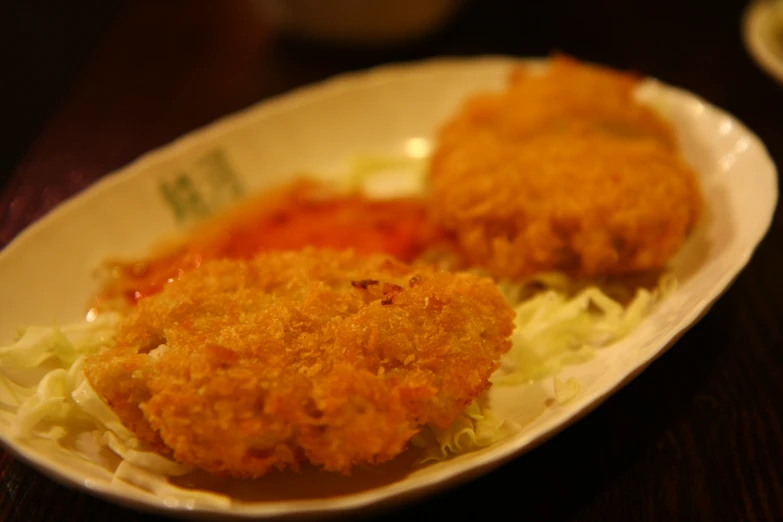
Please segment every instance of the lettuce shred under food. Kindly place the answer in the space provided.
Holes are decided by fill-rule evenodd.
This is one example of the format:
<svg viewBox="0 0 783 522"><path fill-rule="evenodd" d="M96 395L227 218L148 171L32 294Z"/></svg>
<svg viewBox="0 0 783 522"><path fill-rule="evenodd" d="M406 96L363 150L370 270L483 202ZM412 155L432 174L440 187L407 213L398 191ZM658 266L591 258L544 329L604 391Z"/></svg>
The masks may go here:
<svg viewBox="0 0 783 522"><path fill-rule="evenodd" d="M555 403L563 406L579 395L581 387L579 381L573 377L564 381L556 376L563 367L588 361L595 356L595 350L620 340L641 322L649 313L654 304L674 289L676 283L671 275L663 275L654 290L639 288L625 305L609 294L623 295L628 288L607 286L581 285L560 274L546 274L524 284L501 283L498 288L514 306L516 315L511 351L503 358L501 368L491 379L494 385L505 386L522 385L552 377ZM413 444L423 449L424 455L420 462L444 460L452 456L483 448L508 437L521 429L515 422L499 420L487 405L478 400L473 402L453 425L443 431L428 426L413 439ZM532 288L540 290L531 296Z"/></svg>
<svg viewBox="0 0 783 522"><path fill-rule="evenodd" d="M224 507L230 505L230 499L223 495L177 487L169 483L167 478L188 473L192 469L144 448L143 444L123 426L119 419L91 388L83 373L84 356L111 347L119 317L114 314L99 314L95 320L60 328L56 325L50 328L30 327L22 330L14 343L0 348L0 384L17 407L10 429L10 437L18 440L42 438L57 442L64 449L113 472L113 480L129 483L160 497L191 509L198 506ZM115 455L114 459L105 457L105 449Z"/></svg>
<svg viewBox="0 0 783 522"><path fill-rule="evenodd" d="M672 291L676 285L675 278L668 273L660 277L656 288L650 290L639 287L625 305L608 294L623 291L589 284L574 291L575 284L563 276L556 274L545 276L531 284L543 289L530 297L520 300L516 296L529 292L530 283L523 285L500 284L501 290L512 303L516 302L515 330L512 336L512 350L503 358L501 369L492 376L492 383L498 385L521 385L555 376L566 366L586 362L595 357L595 350L609 345L621 339L641 323L658 301Z"/></svg>
<svg viewBox="0 0 783 522"><path fill-rule="evenodd" d="M358 191L370 197L378 198L419 195L425 192L426 184L426 162L425 158L409 157L391 157L367 155L355 157L349 166L348 173L338 181L338 186L347 191Z"/></svg>
<svg viewBox="0 0 783 522"><path fill-rule="evenodd" d="M498 419L490 408L479 398L471 403L456 421L449 428L442 430L429 426L421 430L411 441L414 446L422 450L423 455L416 463L423 464L428 462L445 460L450 457L487 447L520 431L521 427L516 422Z"/></svg>

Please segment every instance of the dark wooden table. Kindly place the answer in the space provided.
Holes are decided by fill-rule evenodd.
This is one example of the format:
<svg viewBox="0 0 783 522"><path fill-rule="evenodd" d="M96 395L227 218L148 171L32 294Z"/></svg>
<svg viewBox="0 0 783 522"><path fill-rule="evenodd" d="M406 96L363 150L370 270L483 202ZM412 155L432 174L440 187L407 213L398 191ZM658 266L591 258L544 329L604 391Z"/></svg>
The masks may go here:
<svg viewBox="0 0 783 522"><path fill-rule="evenodd" d="M277 38L246 1L148 1L116 4L81 45L86 61L41 103L59 100L53 109L39 110L42 121L26 122L34 139L20 145L0 194L0 246L60 202L143 153L220 116L286 90L342 72L381 63L440 55L511 54L523 56L544 55L554 49L617 67L637 69L694 92L733 113L761 136L777 163L783 163L783 89L757 69L742 47L740 32L741 1L664 1L629 3L621 0L469 2L445 28L424 40L391 50L362 51L329 49ZM780 320L783 308L783 223L778 212L771 230L747 268L707 315L662 358L586 418L537 449L472 482L379 516L398 517L545 520L702 520L753 521L783 520L783 338ZM58 485L0 451L0 520L126 521L141 515ZM61 43L50 41L53 48L80 36L63 30Z"/></svg>

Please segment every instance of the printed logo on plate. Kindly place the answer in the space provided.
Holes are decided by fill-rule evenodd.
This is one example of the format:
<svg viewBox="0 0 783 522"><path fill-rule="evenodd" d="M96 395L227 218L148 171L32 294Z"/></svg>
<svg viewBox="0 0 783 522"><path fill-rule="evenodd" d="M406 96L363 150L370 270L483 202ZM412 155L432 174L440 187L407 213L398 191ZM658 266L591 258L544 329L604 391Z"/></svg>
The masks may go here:
<svg viewBox="0 0 783 522"><path fill-rule="evenodd" d="M217 149L202 156L180 172L159 181L159 189L164 200L172 211L178 222L196 221L201 220L240 198L245 193L245 189L236 173L229 164L222 149Z"/></svg>

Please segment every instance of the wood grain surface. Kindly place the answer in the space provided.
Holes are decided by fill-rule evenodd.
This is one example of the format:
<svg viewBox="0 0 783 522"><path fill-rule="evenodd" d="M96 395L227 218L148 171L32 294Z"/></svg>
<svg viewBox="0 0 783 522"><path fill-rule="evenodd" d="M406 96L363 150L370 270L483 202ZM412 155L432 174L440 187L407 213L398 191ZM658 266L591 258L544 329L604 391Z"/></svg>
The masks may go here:
<svg viewBox="0 0 783 522"><path fill-rule="evenodd" d="M392 49L335 49L280 37L264 22L251 1L139 1L115 4L110 15L95 17L74 28L94 34L68 56L79 69L59 76L61 82L45 97L40 90L18 89L19 103L49 105L33 128L28 141L20 141L0 194L0 247L60 202L148 150L226 114L292 88L339 73L382 63L445 55L508 54L536 57L557 50L617 67L636 69L692 91L735 115L759 135L778 164L783 163L783 88L759 71L744 50L739 32L743 1L625 2L620 0L572 1L469 1L446 27L425 39ZM427 519L617 521L783 521L783 298L783 224L779 213L751 263L711 311L660 360L584 419L535 450L482 477L419 502L365 515L382 520L422 517ZM0 450L0 521L131 521L143 515L58 485ZM30 39L21 38L17 49L5 49L23 60Z"/></svg>

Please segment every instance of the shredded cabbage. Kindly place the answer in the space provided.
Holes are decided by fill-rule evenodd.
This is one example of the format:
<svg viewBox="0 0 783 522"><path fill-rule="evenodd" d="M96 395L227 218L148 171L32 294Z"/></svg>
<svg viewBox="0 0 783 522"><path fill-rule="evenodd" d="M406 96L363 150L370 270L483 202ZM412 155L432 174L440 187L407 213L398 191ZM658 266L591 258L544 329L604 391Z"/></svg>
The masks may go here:
<svg viewBox="0 0 783 522"><path fill-rule="evenodd" d="M492 383L500 385L513 385L524 384L554 376L565 366L586 362L595 356L595 350L615 342L625 336L643 320L657 301L672 291L676 283L672 276L666 274L658 281L658 287L651 291L644 288L637 289L634 298L625 306L611 297L600 287L593 285L587 286L574 295L568 293L569 284L567 279L550 279L554 286L520 302L515 308L516 316L511 350L503 360L501 370L492 376ZM526 289L507 284L500 287L507 297L513 298Z"/></svg>
<svg viewBox="0 0 783 522"><path fill-rule="evenodd" d="M83 368L85 356L110 347L119 317L115 314L100 314L92 321L60 328L55 325L50 328L31 327L22 331L14 343L0 348L0 383L16 403L16 414L11 425L10 436L16 439L44 438L58 442L62 447L94 463L113 469L113 481L120 480L137 486L189 508L196 505L223 506L231 503L227 496L178 487L170 484L166 478L186 474L192 469L149 450L128 430L124 427L119 419L93 390L84 376ZM121 459L118 464L101 453L106 448Z"/></svg>
<svg viewBox="0 0 783 522"><path fill-rule="evenodd" d="M487 447L521 430L520 426L512 421L498 419L482 398L472 402L452 425L443 430L430 426L424 428L410 441L414 446L423 450L423 456L416 462L420 464L444 460L450 457Z"/></svg>
<svg viewBox="0 0 783 522"><path fill-rule="evenodd" d="M357 190L370 197L378 198L421 195L425 190L426 178L425 174L426 159L410 157L391 157L367 155L354 158L348 169L348 174L340 179L339 183L343 189L350 191Z"/></svg>

